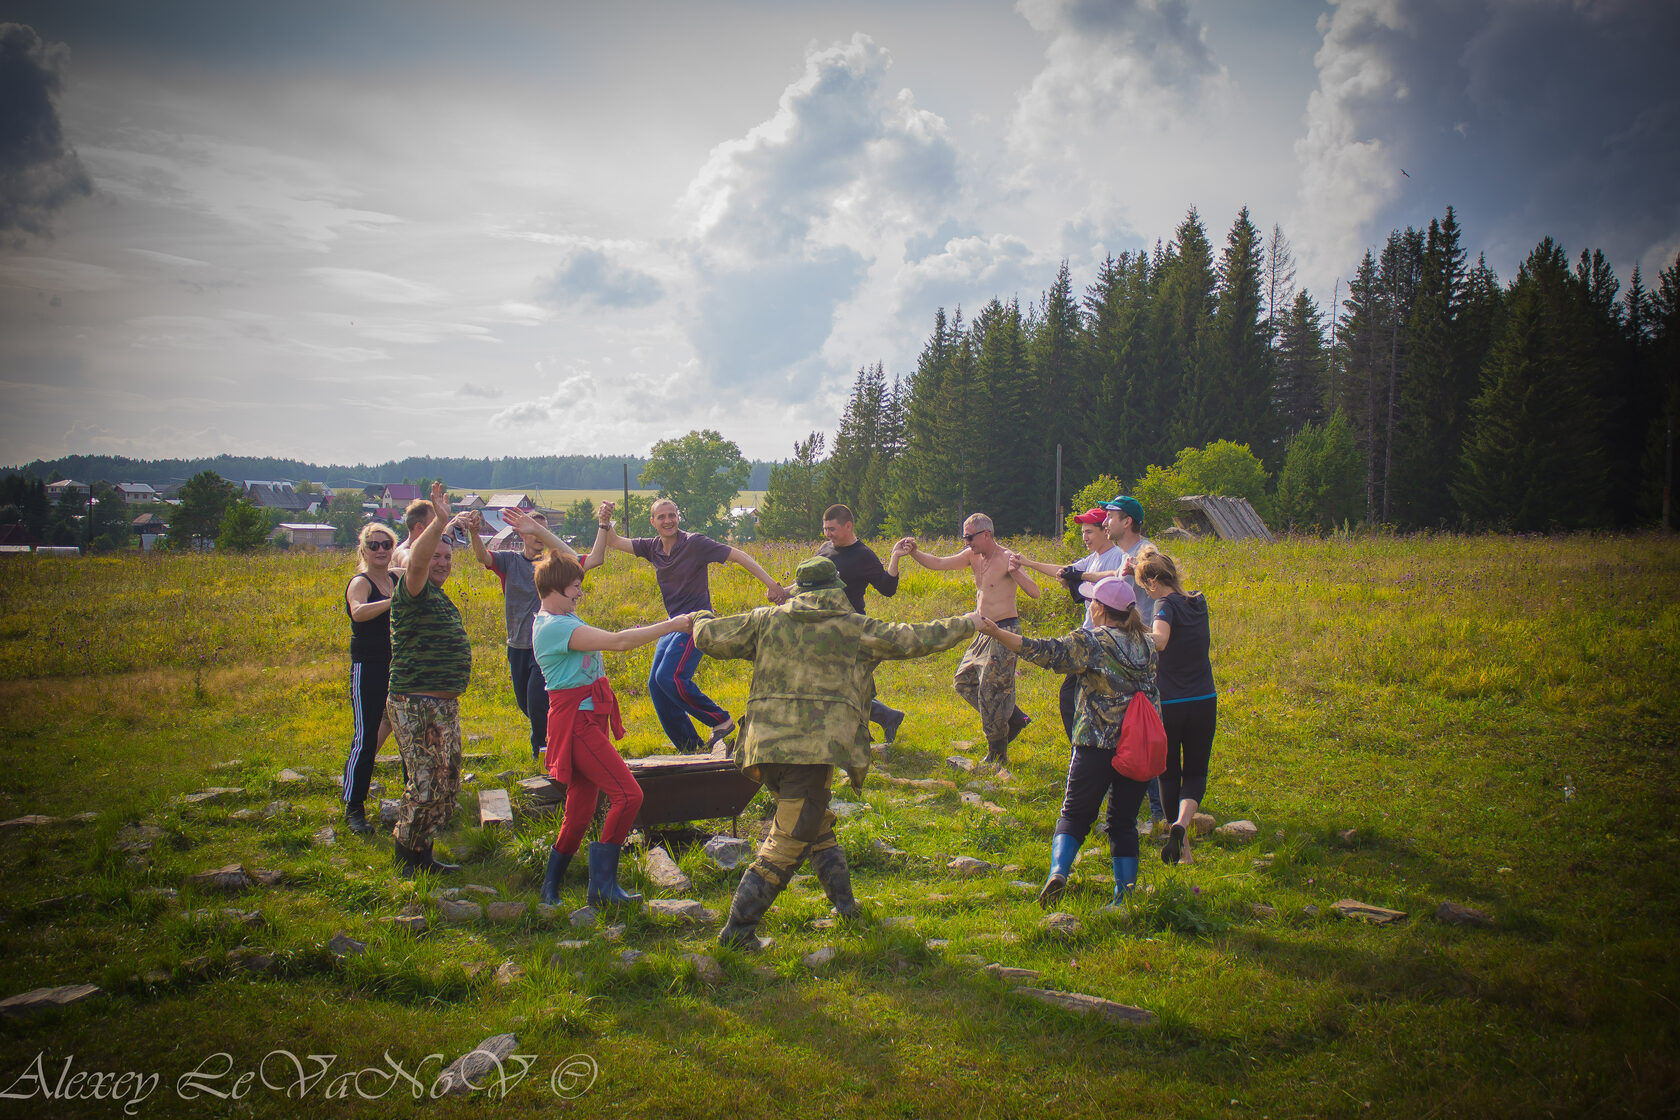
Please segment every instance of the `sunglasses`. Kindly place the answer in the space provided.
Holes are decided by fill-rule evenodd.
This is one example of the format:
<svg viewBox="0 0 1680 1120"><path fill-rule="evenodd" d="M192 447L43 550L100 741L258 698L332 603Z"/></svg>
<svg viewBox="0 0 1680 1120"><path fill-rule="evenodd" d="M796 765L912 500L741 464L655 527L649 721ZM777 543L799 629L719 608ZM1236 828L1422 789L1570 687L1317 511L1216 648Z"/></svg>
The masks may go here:
<svg viewBox="0 0 1680 1120"><path fill-rule="evenodd" d="M365 543L365 547L370 551L378 552L383 551L388 551L394 549L394 542L389 539L371 539Z"/></svg>
<svg viewBox="0 0 1680 1120"><path fill-rule="evenodd" d="M965 543L970 543L979 536L992 531L988 530L982 530L972 533L964 533L961 538Z"/></svg>

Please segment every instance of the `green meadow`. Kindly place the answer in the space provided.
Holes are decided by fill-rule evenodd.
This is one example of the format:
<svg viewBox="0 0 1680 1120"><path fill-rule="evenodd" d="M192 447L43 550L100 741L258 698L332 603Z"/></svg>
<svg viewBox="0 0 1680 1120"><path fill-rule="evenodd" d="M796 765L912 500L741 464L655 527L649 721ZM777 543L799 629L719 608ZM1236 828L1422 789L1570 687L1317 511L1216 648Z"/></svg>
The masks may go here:
<svg viewBox="0 0 1680 1120"><path fill-rule="evenodd" d="M567 914L585 903L582 866L574 866L556 915L536 914L536 885L557 821L518 812L512 829L479 829L476 792L533 772L507 681L500 598L493 576L460 562L449 586L474 640L474 680L461 705L473 780L439 846L464 864L460 874L408 883L393 873L389 835L363 840L344 830L335 786L350 738L343 553L0 559L0 818L57 817L0 829L0 996L87 982L103 993L73 1006L0 1021L0 1117L221 1116L556 1115L678 1117L1314 1117L1661 1116L1680 1108L1680 542L1661 536L1370 538L1183 544L1175 553L1211 604L1221 714L1205 811L1258 826L1252 839L1207 835L1190 865L1165 867L1146 843L1139 891L1115 913L1105 843L1094 835L1060 908L1080 922L1072 933L1049 930L1033 896L1045 873L1067 758L1053 675L1023 664L1018 692L1035 722L1016 743L1007 777L948 762L980 757L978 719L948 689L961 650L879 671L880 695L911 716L839 823L866 919L837 924L813 880L789 888L762 927L777 945L757 957L717 949L715 930L626 910L577 930ZM581 615L614 630L660 616L651 569L616 553L589 581ZM459 1101L424 1099L442 1064L505 1032L531 1063ZM900 594L871 608L896 621L941 617L972 606L968 580L908 565ZM628 722L627 755L662 753L641 650L607 659ZM1102 997L1152 1013L1142 1026L1085 1017L1029 999L992 964L1037 973L1024 986ZM433 892L474 883L531 906L515 921L445 921ZM669 849L694 885L679 895L724 913L736 879L679 836ZM1054 583L1022 612L1030 634L1064 633L1078 616ZM707 661L700 683L737 713L748 691L746 665ZM720 612L762 605L762 586L734 567L713 570ZM193 885L188 877L231 864L280 874L233 895ZM772 572L787 578L808 547L747 545ZM1405 914L1381 926L1338 913L1344 898ZM1436 916L1443 902L1478 909L1491 924L1461 927ZM75 1071L157 1076L143 1101L136 1081L73 1080ZM625 855L626 885L656 897L636 850ZM1059 541L1010 542L1044 560L1066 556ZM742 835L762 834L763 796L740 819ZM359 955L328 950L337 933L367 943ZM994 865L972 876L948 868L961 855ZM179 799L212 786L239 791L197 804ZM124 1100L91 1099L93 1085L126 1085ZM386 798L400 797L400 774L382 767ZM424 915L420 934L388 919ZM697 823L701 840L730 821Z"/></svg>

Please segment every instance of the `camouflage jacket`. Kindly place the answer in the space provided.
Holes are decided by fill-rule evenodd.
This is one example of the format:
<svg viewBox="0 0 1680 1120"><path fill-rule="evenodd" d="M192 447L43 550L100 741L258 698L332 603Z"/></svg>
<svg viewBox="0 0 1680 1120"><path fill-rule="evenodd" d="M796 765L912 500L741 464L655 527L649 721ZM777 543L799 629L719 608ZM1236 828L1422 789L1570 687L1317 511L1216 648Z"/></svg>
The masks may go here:
<svg viewBox="0 0 1680 1120"><path fill-rule="evenodd" d="M744 771L764 763L827 764L845 767L854 786L860 789L871 758L866 720L874 691L873 672L880 661L916 658L950 649L973 636L975 624L961 616L915 625L894 623L855 613L841 588L800 592L780 606L758 608L746 614L697 620L692 635L699 650L715 658L753 660L754 670L746 711L742 718L737 758Z"/></svg>
<svg viewBox="0 0 1680 1120"><path fill-rule="evenodd" d="M1051 639L1024 638L1020 657L1057 672L1078 675L1080 684L1076 701L1072 744L1114 750L1126 709L1134 693L1141 692L1158 708L1160 703L1156 685L1157 654L1150 637L1136 637L1117 629L1107 627L1095 630L1076 630L1063 637Z"/></svg>

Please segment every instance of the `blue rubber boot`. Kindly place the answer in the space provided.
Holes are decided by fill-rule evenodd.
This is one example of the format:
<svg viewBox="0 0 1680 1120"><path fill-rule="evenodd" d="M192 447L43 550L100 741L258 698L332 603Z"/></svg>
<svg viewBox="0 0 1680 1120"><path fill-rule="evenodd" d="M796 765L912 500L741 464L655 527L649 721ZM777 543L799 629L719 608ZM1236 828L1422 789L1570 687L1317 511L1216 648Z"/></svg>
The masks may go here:
<svg viewBox="0 0 1680 1120"><path fill-rule="evenodd" d="M1115 891L1111 906L1122 906L1127 896L1135 886L1139 869L1138 857L1116 856L1112 858L1115 887Z"/></svg>
<svg viewBox="0 0 1680 1120"><path fill-rule="evenodd" d="M567 854L551 849L549 855L545 878L540 890L539 898L542 903L549 905L557 905L563 877L573 858L573 854Z"/></svg>
<svg viewBox="0 0 1680 1120"><path fill-rule="evenodd" d="M1067 834L1058 834L1052 837L1052 857L1049 875L1038 896L1038 901L1042 908L1049 909L1061 898L1082 840Z"/></svg>
<svg viewBox="0 0 1680 1120"><path fill-rule="evenodd" d="M642 902L642 894L623 891L617 880L622 845L591 841L588 852L589 880L587 891L587 901L590 906L599 909L609 904L636 904Z"/></svg>

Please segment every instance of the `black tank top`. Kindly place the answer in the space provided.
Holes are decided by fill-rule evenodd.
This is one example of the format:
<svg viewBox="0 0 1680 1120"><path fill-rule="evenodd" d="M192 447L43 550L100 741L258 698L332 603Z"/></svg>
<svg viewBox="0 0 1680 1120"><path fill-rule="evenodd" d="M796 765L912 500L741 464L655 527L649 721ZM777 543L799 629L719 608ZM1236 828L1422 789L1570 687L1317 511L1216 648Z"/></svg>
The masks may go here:
<svg viewBox="0 0 1680 1120"><path fill-rule="evenodd" d="M365 621L350 619L352 631L350 654L352 662L389 662L391 658L391 640L390 617L387 611ZM391 596L382 592L365 573L358 572L346 587L346 595L356 579L366 579L370 588L368 602L384 601ZM350 616L350 605L346 596L344 603L347 616Z"/></svg>

